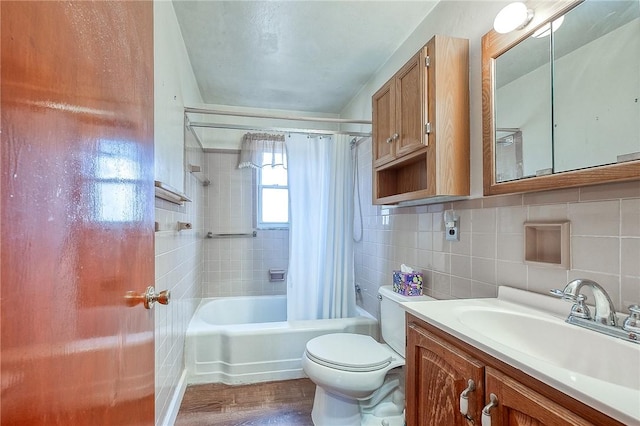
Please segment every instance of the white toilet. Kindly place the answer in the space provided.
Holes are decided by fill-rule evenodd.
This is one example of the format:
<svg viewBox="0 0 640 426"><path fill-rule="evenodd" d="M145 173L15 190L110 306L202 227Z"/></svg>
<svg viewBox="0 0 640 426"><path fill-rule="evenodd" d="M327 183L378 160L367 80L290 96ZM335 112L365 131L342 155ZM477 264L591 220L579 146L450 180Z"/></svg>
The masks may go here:
<svg viewBox="0 0 640 426"><path fill-rule="evenodd" d="M404 384L405 344L405 312L398 303L403 302L433 299L427 296L409 297L393 292L391 286L383 286L379 288L380 301L380 320L382 336L386 344L380 343L367 335L344 333L327 334L310 340L306 345L306 349L302 359L302 366L306 374L317 385L312 413L312 420L316 426L403 426L405 401Z"/></svg>

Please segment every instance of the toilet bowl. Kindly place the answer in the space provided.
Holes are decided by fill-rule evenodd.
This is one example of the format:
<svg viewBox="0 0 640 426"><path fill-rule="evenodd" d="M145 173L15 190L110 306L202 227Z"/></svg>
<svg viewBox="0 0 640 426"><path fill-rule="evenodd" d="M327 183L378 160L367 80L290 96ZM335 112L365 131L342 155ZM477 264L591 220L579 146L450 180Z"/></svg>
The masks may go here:
<svg viewBox="0 0 640 426"><path fill-rule="evenodd" d="M382 335L386 343L379 343L370 336L348 333L327 334L310 340L307 344L302 359L302 366L307 376L317 385L312 414L312 420L316 426L365 426L372 425L404 426L404 356L405 342L404 311L399 303L406 301L431 300L427 296L409 297L392 292L391 286L384 286L379 288Z"/></svg>

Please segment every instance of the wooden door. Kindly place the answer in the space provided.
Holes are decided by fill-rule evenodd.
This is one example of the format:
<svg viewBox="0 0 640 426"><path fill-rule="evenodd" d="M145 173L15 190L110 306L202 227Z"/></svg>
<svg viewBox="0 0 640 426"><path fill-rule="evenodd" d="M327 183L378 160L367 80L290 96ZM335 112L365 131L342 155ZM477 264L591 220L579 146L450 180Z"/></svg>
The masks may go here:
<svg viewBox="0 0 640 426"><path fill-rule="evenodd" d="M0 238L1 423L15 425L153 425L154 419L154 313L139 306L127 307L123 296L128 290L143 291L154 282L153 185L153 2L96 2L2 1L0 5L1 27L1 189Z"/></svg>
<svg viewBox="0 0 640 426"><path fill-rule="evenodd" d="M424 121L423 121L425 105L423 86L425 64L421 60L421 52L418 52L404 65L396 75L396 122L395 131L398 135L396 142L396 157L400 157L413 152L423 147L424 133Z"/></svg>
<svg viewBox="0 0 640 426"><path fill-rule="evenodd" d="M395 159L394 141L392 137L394 131L394 121L395 117L394 112L395 105L394 90L394 80L392 79L373 95L372 100L372 112L373 162L374 168Z"/></svg>
<svg viewBox="0 0 640 426"><path fill-rule="evenodd" d="M491 426L541 426L545 425L564 426L585 426L593 424L580 417L570 410L559 405L553 401L534 391L517 381L492 368L486 367L485 399L488 404L490 394L496 394L498 401L497 406L491 410Z"/></svg>
<svg viewBox="0 0 640 426"><path fill-rule="evenodd" d="M480 425L480 413L483 406L484 366L477 360L430 333L419 325L409 320L407 330L406 369L406 423L410 426L467 426L473 422ZM460 394L467 388L469 379L473 380L476 389L468 394L468 415L470 420L461 415L459 402Z"/></svg>

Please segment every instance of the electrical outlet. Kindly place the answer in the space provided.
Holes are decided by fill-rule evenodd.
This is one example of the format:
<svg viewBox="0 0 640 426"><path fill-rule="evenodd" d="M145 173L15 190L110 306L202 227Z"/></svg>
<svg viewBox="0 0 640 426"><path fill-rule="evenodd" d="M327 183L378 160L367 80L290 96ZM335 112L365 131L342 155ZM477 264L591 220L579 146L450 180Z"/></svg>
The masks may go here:
<svg viewBox="0 0 640 426"><path fill-rule="evenodd" d="M445 233L445 239L448 241L459 241L459 231L458 226L459 216L457 216L453 210L448 210L450 211L445 211L444 215Z"/></svg>
<svg viewBox="0 0 640 426"><path fill-rule="evenodd" d="M459 241L459 235L458 228L457 226L453 226L451 227L447 227L445 231L445 234L446 240L451 241Z"/></svg>

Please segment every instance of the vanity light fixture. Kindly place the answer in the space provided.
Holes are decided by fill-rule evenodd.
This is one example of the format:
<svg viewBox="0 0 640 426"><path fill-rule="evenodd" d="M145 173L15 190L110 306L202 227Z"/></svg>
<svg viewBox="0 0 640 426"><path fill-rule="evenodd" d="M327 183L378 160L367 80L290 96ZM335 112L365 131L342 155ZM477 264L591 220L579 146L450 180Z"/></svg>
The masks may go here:
<svg viewBox="0 0 640 426"><path fill-rule="evenodd" d="M494 21L494 30L499 33L505 34L515 30L524 28L532 19L534 15L534 11L530 9L522 2L515 2L507 5L498 13Z"/></svg>
<svg viewBox="0 0 640 426"><path fill-rule="evenodd" d="M555 32L561 26L564 21L564 15L558 18L551 23L546 24L541 27L532 34L532 37L537 38L543 38L549 36L551 32Z"/></svg>

